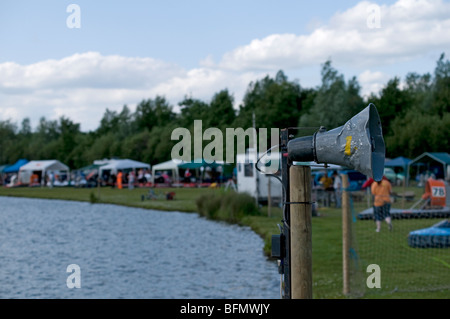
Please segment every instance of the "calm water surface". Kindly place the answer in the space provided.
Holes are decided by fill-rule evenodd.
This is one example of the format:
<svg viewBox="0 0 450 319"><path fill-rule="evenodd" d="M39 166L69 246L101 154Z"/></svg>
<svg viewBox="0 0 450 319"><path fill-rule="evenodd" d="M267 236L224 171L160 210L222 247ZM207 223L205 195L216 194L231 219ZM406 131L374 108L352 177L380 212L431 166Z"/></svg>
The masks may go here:
<svg viewBox="0 0 450 319"><path fill-rule="evenodd" d="M279 277L275 262L267 260L262 253L263 240L248 228L210 221L193 214L174 212L163 212L110 205L52 200L0 197L0 298L166 298L194 298L279 298ZM72 274L66 270L71 263L80 266L80 278L81 288L68 289L67 278Z"/></svg>

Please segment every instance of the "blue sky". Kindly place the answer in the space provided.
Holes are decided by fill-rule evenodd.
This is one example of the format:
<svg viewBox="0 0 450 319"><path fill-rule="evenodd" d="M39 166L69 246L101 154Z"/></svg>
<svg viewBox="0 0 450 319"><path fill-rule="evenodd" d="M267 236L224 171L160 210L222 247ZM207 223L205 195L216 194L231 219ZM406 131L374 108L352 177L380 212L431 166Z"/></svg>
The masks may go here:
<svg viewBox="0 0 450 319"><path fill-rule="evenodd" d="M189 68L197 67L199 61L209 55L219 57L226 52L248 43L252 40L276 33L306 34L317 24L324 23L334 14L354 5L358 1L303 1L281 0L277 1L257 0L238 1L234 0L223 2L206 0L168 1L106 1L102 0L92 1L29 1L19 0L2 3L0 15L0 33L3 45L0 54L0 61L12 61L20 63L31 63L51 58L59 59L78 52L97 51L105 55L116 54L127 56L151 57L176 63ZM81 28L77 30L67 28L66 19L71 14L66 12L67 6L73 3L80 6Z"/></svg>
<svg viewBox="0 0 450 319"><path fill-rule="evenodd" d="M125 103L132 109L143 99L164 95L176 109L179 102L186 94L207 101L217 92L226 88L233 94L238 106L249 83L282 69L290 80L298 80L303 87L312 87L320 84L320 64L331 58L333 65L348 79L355 75L362 87L362 94L379 91L388 80L395 76L404 77L407 72L432 72L441 52L450 53L450 7L449 1L427 0L370 1L257 1L249 0L218 2L201 0L195 1L54 1L3 1L0 5L0 120L10 119L18 123L25 117L29 117L35 127L39 118L56 119L63 115L81 124L83 130L96 129L106 108L119 111ZM68 28L66 20L72 13L65 11L70 4L77 4L80 9L81 28ZM374 27L369 20L374 14L378 14L380 25Z"/></svg>

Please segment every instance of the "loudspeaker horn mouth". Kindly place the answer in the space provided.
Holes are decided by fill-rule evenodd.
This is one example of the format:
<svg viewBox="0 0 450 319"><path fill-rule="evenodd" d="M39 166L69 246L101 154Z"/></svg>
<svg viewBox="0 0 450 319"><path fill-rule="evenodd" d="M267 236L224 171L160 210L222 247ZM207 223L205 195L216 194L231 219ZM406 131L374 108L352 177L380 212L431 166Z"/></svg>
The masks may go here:
<svg viewBox="0 0 450 319"><path fill-rule="evenodd" d="M314 161L318 163L323 163L340 165L350 169L354 169L376 180L381 180L383 176L385 153L385 146L382 131L381 123L378 112L374 104L370 103L367 107L350 119L344 125L329 131L320 130L312 136L302 137L289 141L288 146L288 155L291 161Z"/></svg>

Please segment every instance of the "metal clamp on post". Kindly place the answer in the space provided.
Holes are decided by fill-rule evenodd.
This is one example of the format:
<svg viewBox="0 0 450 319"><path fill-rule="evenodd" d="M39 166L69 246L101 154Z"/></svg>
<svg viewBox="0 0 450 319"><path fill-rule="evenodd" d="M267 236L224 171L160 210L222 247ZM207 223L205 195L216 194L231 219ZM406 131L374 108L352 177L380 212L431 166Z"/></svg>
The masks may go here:
<svg viewBox="0 0 450 319"><path fill-rule="evenodd" d="M289 204L287 205L296 204L304 204L309 205L307 204L311 205L316 203L317 202L306 201L304 202L283 202L283 204Z"/></svg>

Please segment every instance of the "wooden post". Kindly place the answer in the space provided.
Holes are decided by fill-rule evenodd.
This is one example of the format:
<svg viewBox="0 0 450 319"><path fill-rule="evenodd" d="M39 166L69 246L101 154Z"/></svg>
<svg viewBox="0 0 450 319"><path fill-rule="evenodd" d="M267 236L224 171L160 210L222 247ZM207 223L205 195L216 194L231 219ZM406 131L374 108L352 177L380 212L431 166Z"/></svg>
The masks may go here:
<svg viewBox="0 0 450 319"><path fill-rule="evenodd" d="M403 189L402 204L402 209L405 209L406 192L406 177L403 181Z"/></svg>
<svg viewBox="0 0 450 319"><path fill-rule="evenodd" d="M343 259L343 294L346 295L350 293L350 279L349 274L350 252L351 232L350 217L351 217L349 201L349 194L347 190L349 186L348 176L345 174L341 174L342 183L343 187L342 198L342 243L343 251L342 249Z"/></svg>
<svg viewBox="0 0 450 319"><path fill-rule="evenodd" d="M268 178L268 203L267 201L268 209L268 217L271 217L271 208L272 204L271 197L271 177L269 176L265 177Z"/></svg>
<svg viewBox="0 0 450 319"><path fill-rule="evenodd" d="M312 215L311 192L311 168L308 166L291 166L289 170L290 177L290 244L291 276L291 299L312 299L312 232L311 221Z"/></svg>

